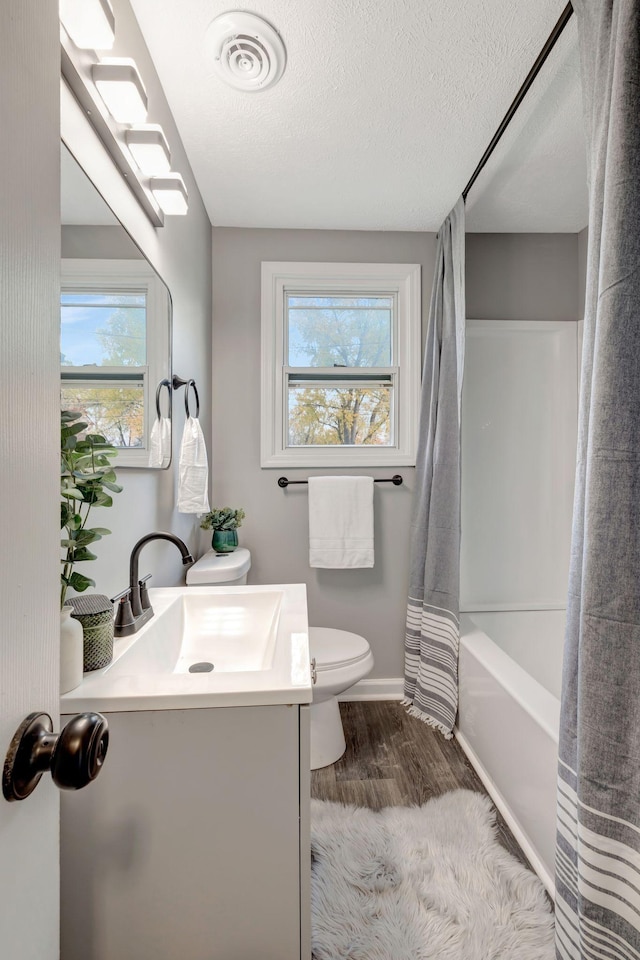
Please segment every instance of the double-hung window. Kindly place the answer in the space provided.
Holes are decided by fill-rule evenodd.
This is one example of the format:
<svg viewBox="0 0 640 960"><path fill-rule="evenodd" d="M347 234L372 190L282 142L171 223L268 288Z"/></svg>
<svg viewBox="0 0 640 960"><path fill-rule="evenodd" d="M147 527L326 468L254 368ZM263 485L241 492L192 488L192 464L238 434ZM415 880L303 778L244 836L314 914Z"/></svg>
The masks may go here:
<svg viewBox="0 0 640 960"><path fill-rule="evenodd" d="M144 260L66 260L62 261L61 294L61 407L79 412L88 424L90 432L102 434L118 451L117 466L146 466L149 458L148 438L155 411L155 391L157 382L166 375L163 359L166 355L168 331L168 297L164 284Z"/></svg>
<svg viewBox="0 0 640 960"><path fill-rule="evenodd" d="M415 463L420 365L420 265L264 262L262 266L262 467L290 467L411 465Z"/></svg>

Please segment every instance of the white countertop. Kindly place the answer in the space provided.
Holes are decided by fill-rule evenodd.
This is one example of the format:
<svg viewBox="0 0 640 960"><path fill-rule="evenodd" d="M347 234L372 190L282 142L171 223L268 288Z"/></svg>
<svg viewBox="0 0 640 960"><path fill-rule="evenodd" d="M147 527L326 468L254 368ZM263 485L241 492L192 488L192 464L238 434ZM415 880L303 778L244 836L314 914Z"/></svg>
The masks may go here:
<svg viewBox="0 0 640 960"><path fill-rule="evenodd" d="M231 587L184 587L152 589L148 592L155 616L134 635L114 640L114 660L104 669L86 673L80 686L61 697L60 709L63 714L87 711L112 712L310 703L312 699L306 589L304 584L272 584ZM183 611L190 602L202 609L210 598L214 625L211 629L212 644L219 652L226 645L226 636L215 635L216 612L224 606L242 612L253 603L260 609L269 601L279 609L269 625L265 620L265 636L256 655L242 663L242 646L238 646L237 669L232 655L215 670L216 653L210 657L215 666L210 673L189 673L179 666L192 640L193 629ZM200 616L195 659L203 661L207 635ZM262 659L263 669L254 669L257 656ZM234 638L231 630L229 643L232 652Z"/></svg>

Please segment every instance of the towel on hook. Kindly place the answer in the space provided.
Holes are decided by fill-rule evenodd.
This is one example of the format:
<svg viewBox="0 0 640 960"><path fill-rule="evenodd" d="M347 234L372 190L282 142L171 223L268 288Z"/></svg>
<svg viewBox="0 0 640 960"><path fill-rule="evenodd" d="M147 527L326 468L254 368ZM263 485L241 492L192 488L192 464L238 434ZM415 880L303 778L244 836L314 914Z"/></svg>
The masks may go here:
<svg viewBox="0 0 640 960"><path fill-rule="evenodd" d="M148 467L165 468L169 466L171 459L171 423L169 418L165 417L157 417L153 424L150 437L149 456Z"/></svg>
<svg viewBox="0 0 640 960"><path fill-rule="evenodd" d="M179 461L178 495L177 508L180 513L201 514L209 511L208 488L208 462L206 448L203 433L198 419L189 416L186 420L183 433Z"/></svg>
<svg viewBox="0 0 640 960"><path fill-rule="evenodd" d="M374 566L373 477L309 477L309 562L311 567L326 568L365 568Z"/></svg>

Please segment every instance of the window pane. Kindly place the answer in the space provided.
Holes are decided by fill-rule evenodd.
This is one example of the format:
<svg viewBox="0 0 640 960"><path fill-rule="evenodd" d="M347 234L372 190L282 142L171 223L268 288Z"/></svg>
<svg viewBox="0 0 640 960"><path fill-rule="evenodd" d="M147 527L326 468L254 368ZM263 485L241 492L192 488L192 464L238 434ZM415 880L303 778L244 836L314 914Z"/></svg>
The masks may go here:
<svg viewBox="0 0 640 960"><path fill-rule="evenodd" d="M144 443L144 392L142 383L119 385L110 384L100 385L71 384L63 383L61 390L61 408L79 412L83 420L88 423L88 432L101 434L116 448L141 448Z"/></svg>
<svg viewBox="0 0 640 960"><path fill-rule="evenodd" d="M392 330L393 298L388 296L373 297L341 296L296 296L287 293L286 302L288 341L288 365L298 367L384 367L392 364Z"/></svg>
<svg viewBox="0 0 640 960"><path fill-rule="evenodd" d="M74 293L66 292L61 295L61 365L66 366L97 365L102 366L142 366L146 364L146 293L94 293L87 291Z"/></svg>
<svg viewBox="0 0 640 960"><path fill-rule="evenodd" d="M327 387L290 384L288 395L288 446L325 445L371 446L393 446L391 412L391 386L361 387Z"/></svg>

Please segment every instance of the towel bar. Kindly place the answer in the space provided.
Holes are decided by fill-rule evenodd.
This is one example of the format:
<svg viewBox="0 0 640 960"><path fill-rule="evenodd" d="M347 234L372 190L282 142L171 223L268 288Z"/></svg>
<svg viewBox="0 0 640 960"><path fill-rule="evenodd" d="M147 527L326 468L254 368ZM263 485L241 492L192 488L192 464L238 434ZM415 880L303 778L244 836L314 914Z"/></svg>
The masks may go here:
<svg viewBox="0 0 640 960"><path fill-rule="evenodd" d="M403 484L403 477L397 474L390 478L374 478L374 483L384 483L388 482L398 486ZM291 481L285 477L281 477L277 479L278 487L285 488L289 485L300 484L308 484L308 480Z"/></svg>

